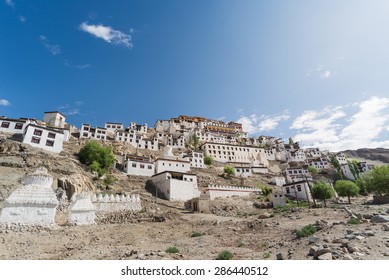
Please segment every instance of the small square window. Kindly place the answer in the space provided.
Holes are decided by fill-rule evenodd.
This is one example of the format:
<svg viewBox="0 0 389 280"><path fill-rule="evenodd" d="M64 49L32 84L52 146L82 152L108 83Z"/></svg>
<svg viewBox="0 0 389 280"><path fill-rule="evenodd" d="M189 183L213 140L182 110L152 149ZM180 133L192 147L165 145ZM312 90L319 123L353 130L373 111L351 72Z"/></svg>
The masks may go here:
<svg viewBox="0 0 389 280"><path fill-rule="evenodd" d="M52 140L47 140L46 142L46 146L53 147L54 145L54 141Z"/></svg>
<svg viewBox="0 0 389 280"><path fill-rule="evenodd" d="M40 142L40 138L39 137L35 137L33 136L31 140L32 144L33 143L39 144Z"/></svg>
<svg viewBox="0 0 389 280"><path fill-rule="evenodd" d="M39 136L41 136L43 131L38 129L35 129L33 134Z"/></svg>
<svg viewBox="0 0 389 280"><path fill-rule="evenodd" d="M10 123L8 122L2 122L1 127L4 128L9 128Z"/></svg>
<svg viewBox="0 0 389 280"><path fill-rule="evenodd" d="M14 128L17 129L22 129L23 127L23 123L16 123Z"/></svg>
<svg viewBox="0 0 389 280"><path fill-rule="evenodd" d="M137 164L136 163L132 163L132 167L135 168L136 168Z"/></svg>
<svg viewBox="0 0 389 280"><path fill-rule="evenodd" d="M48 138L50 138L55 139L56 135L56 133L50 132L48 134Z"/></svg>

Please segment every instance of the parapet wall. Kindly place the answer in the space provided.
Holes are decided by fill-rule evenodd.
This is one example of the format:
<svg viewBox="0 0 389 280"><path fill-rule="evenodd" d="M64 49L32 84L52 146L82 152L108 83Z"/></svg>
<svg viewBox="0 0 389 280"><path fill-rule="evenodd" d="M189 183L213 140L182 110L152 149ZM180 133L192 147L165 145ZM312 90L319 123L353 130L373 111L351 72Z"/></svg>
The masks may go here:
<svg viewBox="0 0 389 280"><path fill-rule="evenodd" d="M92 202L95 207L96 212L103 212L128 211L139 211L142 209L141 204L140 197L138 194L134 195L107 195L103 196L102 194L97 194L99 195L94 194L91 198Z"/></svg>
<svg viewBox="0 0 389 280"><path fill-rule="evenodd" d="M228 186L212 185L208 185L207 189L205 190L210 199L210 200L214 200L216 198L222 198L234 196L247 196L253 193L260 193L260 190L255 188L247 187Z"/></svg>

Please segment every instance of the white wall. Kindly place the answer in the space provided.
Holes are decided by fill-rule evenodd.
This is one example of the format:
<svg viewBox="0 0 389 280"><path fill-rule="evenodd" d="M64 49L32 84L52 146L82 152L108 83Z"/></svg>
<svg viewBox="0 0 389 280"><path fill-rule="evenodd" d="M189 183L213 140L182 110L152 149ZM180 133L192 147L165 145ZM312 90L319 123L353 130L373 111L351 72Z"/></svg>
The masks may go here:
<svg viewBox="0 0 389 280"><path fill-rule="evenodd" d="M45 127L32 125L28 125L25 130L25 133L23 137L23 141L21 142L31 145L31 146L41 148L48 151L56 153L60 153L63 149L64 134L63 133L58 131L48 130ZM42 135L34 135L34 130L38 130L42 131ZM55 134L55 138L51 138L47 136L51 133ZM35 139L39 139L39 143L35 143L33 142L33 138ZM49 143L50 141L54 141L53 146L50 146Z"/></svg>
<svg viewBox="0 0 389 280"><path fill-rule="evenodd" d="M124 164L124 172L125 172L130 175L145 176L150 177L155 174L154 173L155 171L155 167L154 163L147 162L143 162L127 160ZM143 168L140 167L143 166Z"/></svg>
<svg viewBox="0 0 389 280"><path fill-rule="evenodd" d="M11 119L1 118L0 121L0 132L10 133L15 134L23 134L24 130L28 123L29 122L16 120ZM8 128L6 127L2 127L4 126L8 126ZM20 128L15 128L19 126Z"/></svg>
<svg viewBox="0 0 389 280"><path fill-rule="evenodd" d="M213 200L216 198L224 198L234 196L247 196L254 193L259 193L259 190L254 188L239 187L231 186L225 186L209 185L206 190L205 190L211 200Z"/></svg>
<svg viewBox="0 0 389 280"><path fill-rule="evenodd" d="M306 182L299 182L292 185L284 185L283 187L283 191L285 195L288 195L294 198L296 198L300 200L307 200L307 196L308 194L308 199L311 200L311 196L309 188ZM289 194L288 192L289 189Z"/></svg>
<svg viewBox="0 0 389 280"><path fill-rule="evenodd" d="M159 193L163 193L165 197L169 200L174 201L185 201L200 196L200 192L197 186L197 176L188 174L183 174L183 180L173 179L171 173L167 172L153 176L151 180L155 184L157 188Z"/></svg>
<svg viewBox="0 0 389 280"><path fill-rule="evenodd" d="M188 161L175 160L165 159L160 158L155 161L155 169L157 174L166 171L173 171L185 173L190 171L190 162Z"/></svg>

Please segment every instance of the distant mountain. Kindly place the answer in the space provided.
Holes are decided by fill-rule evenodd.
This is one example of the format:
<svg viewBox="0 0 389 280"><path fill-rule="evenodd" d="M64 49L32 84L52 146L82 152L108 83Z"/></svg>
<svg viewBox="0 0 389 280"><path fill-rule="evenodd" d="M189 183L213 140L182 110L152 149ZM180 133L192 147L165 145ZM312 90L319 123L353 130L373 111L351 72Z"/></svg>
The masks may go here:
<svg viewBox="0 0 389 280"><path fill-rule="evenodd" d="M379 161L383 163L389 164L389 149L379 148L371 149L365 148L361 148L363 149L351 150L347 150L342 152L349 158L357 158L362 160L364 159L367 161Z"/></svg>

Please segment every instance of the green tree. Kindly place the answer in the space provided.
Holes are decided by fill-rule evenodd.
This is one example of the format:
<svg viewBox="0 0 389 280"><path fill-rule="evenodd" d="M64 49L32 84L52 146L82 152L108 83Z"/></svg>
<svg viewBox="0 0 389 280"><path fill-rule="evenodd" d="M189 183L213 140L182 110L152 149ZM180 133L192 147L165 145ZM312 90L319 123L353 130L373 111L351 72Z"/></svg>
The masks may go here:
<svg viewBox="0 0 389 280"><path fill-rule="evenodd" d="M364 176L359 176L354 182L359 188L360 191L358 192L362 195L366 195L367 193L366 183L363 177Z"/></svg>
<svg viewBox="0 0 389 280"><path fill-rule="evenodd" d="M97 172L99 176L104 175L107 170L112 166L115 161L115 158L111 147L105 147L96 141L92 140L87 142L80 150L78 154L79 160L83 163L89 166L90 169Z"/></svg>
<svg viewBox="0 0 389 280"><path fill-rule="evenodd" d="M377 166L375 167L366 174L365 174L363 178L366 183L367 190L372 192L379 196L389 195L389 165L384 165L382 166Z"/></svg>
<svg viewBox="0 0 389 280"><path fill-rule="evenodd" d="M290 145L293 145L294 143L292 136L291 138L290 136L288 140Z"/></svg>
<svg viewBox="0 0 389 280"><path fill-rule="evenodd" d="M107 187L114 183L114 182L118 180L119 179L115 178L112 174L108 174L108 176L107 174L103 181L104 183Z"/></svg>
<svg viewBox="0 0 389 280"><path fill-rule="evenodd" d="M345 179L343 178L345 177L340 165L340 164L338 160L335 156L336 155L330 155L330 161L332 165L336 168L337 172L337 177L341 180Z"/></svg>
<svg viewBox="0 0 389 280"><path fill-rule="evenodd" d="M346 197L347 195L349 204L351 204L351 197L357 196L359 193L359 188L354 182L345 180L338 180L335 185L335 189L339 196Z"/></svg>
<svg viewBox="0 0 389 280"><path fill-rule="evenodd" d="M228 175L235 175L235 170L232 166L228 165L224 166L224 173Z"/></svg>
<svg viewBox="0 0 389 280"><path fill-rule="evenodd" d="M312 194L315 199L319 199L323 200L324 204L324 207L327 207L326 202L327 199L331 199L334 195L334 191L332 187L328 184L322 181L318 181L320 182L315 183L313 187L312 188Z"/></svg>
<svg viewBox="0 0 389 280"><path fill-rule="evenodd" d="M211 165L214 163L214 160L212 156L208 155L206 157L205 155L204 162L205 164L210 166Z"/></svg>
<svg viewBox="0 0 389 280"><path fill-rule="evenodd" d="M314 167L315 166L310 166L309 165L308 170L312 175L315 175L319 172L318 168Z"/></svg>

